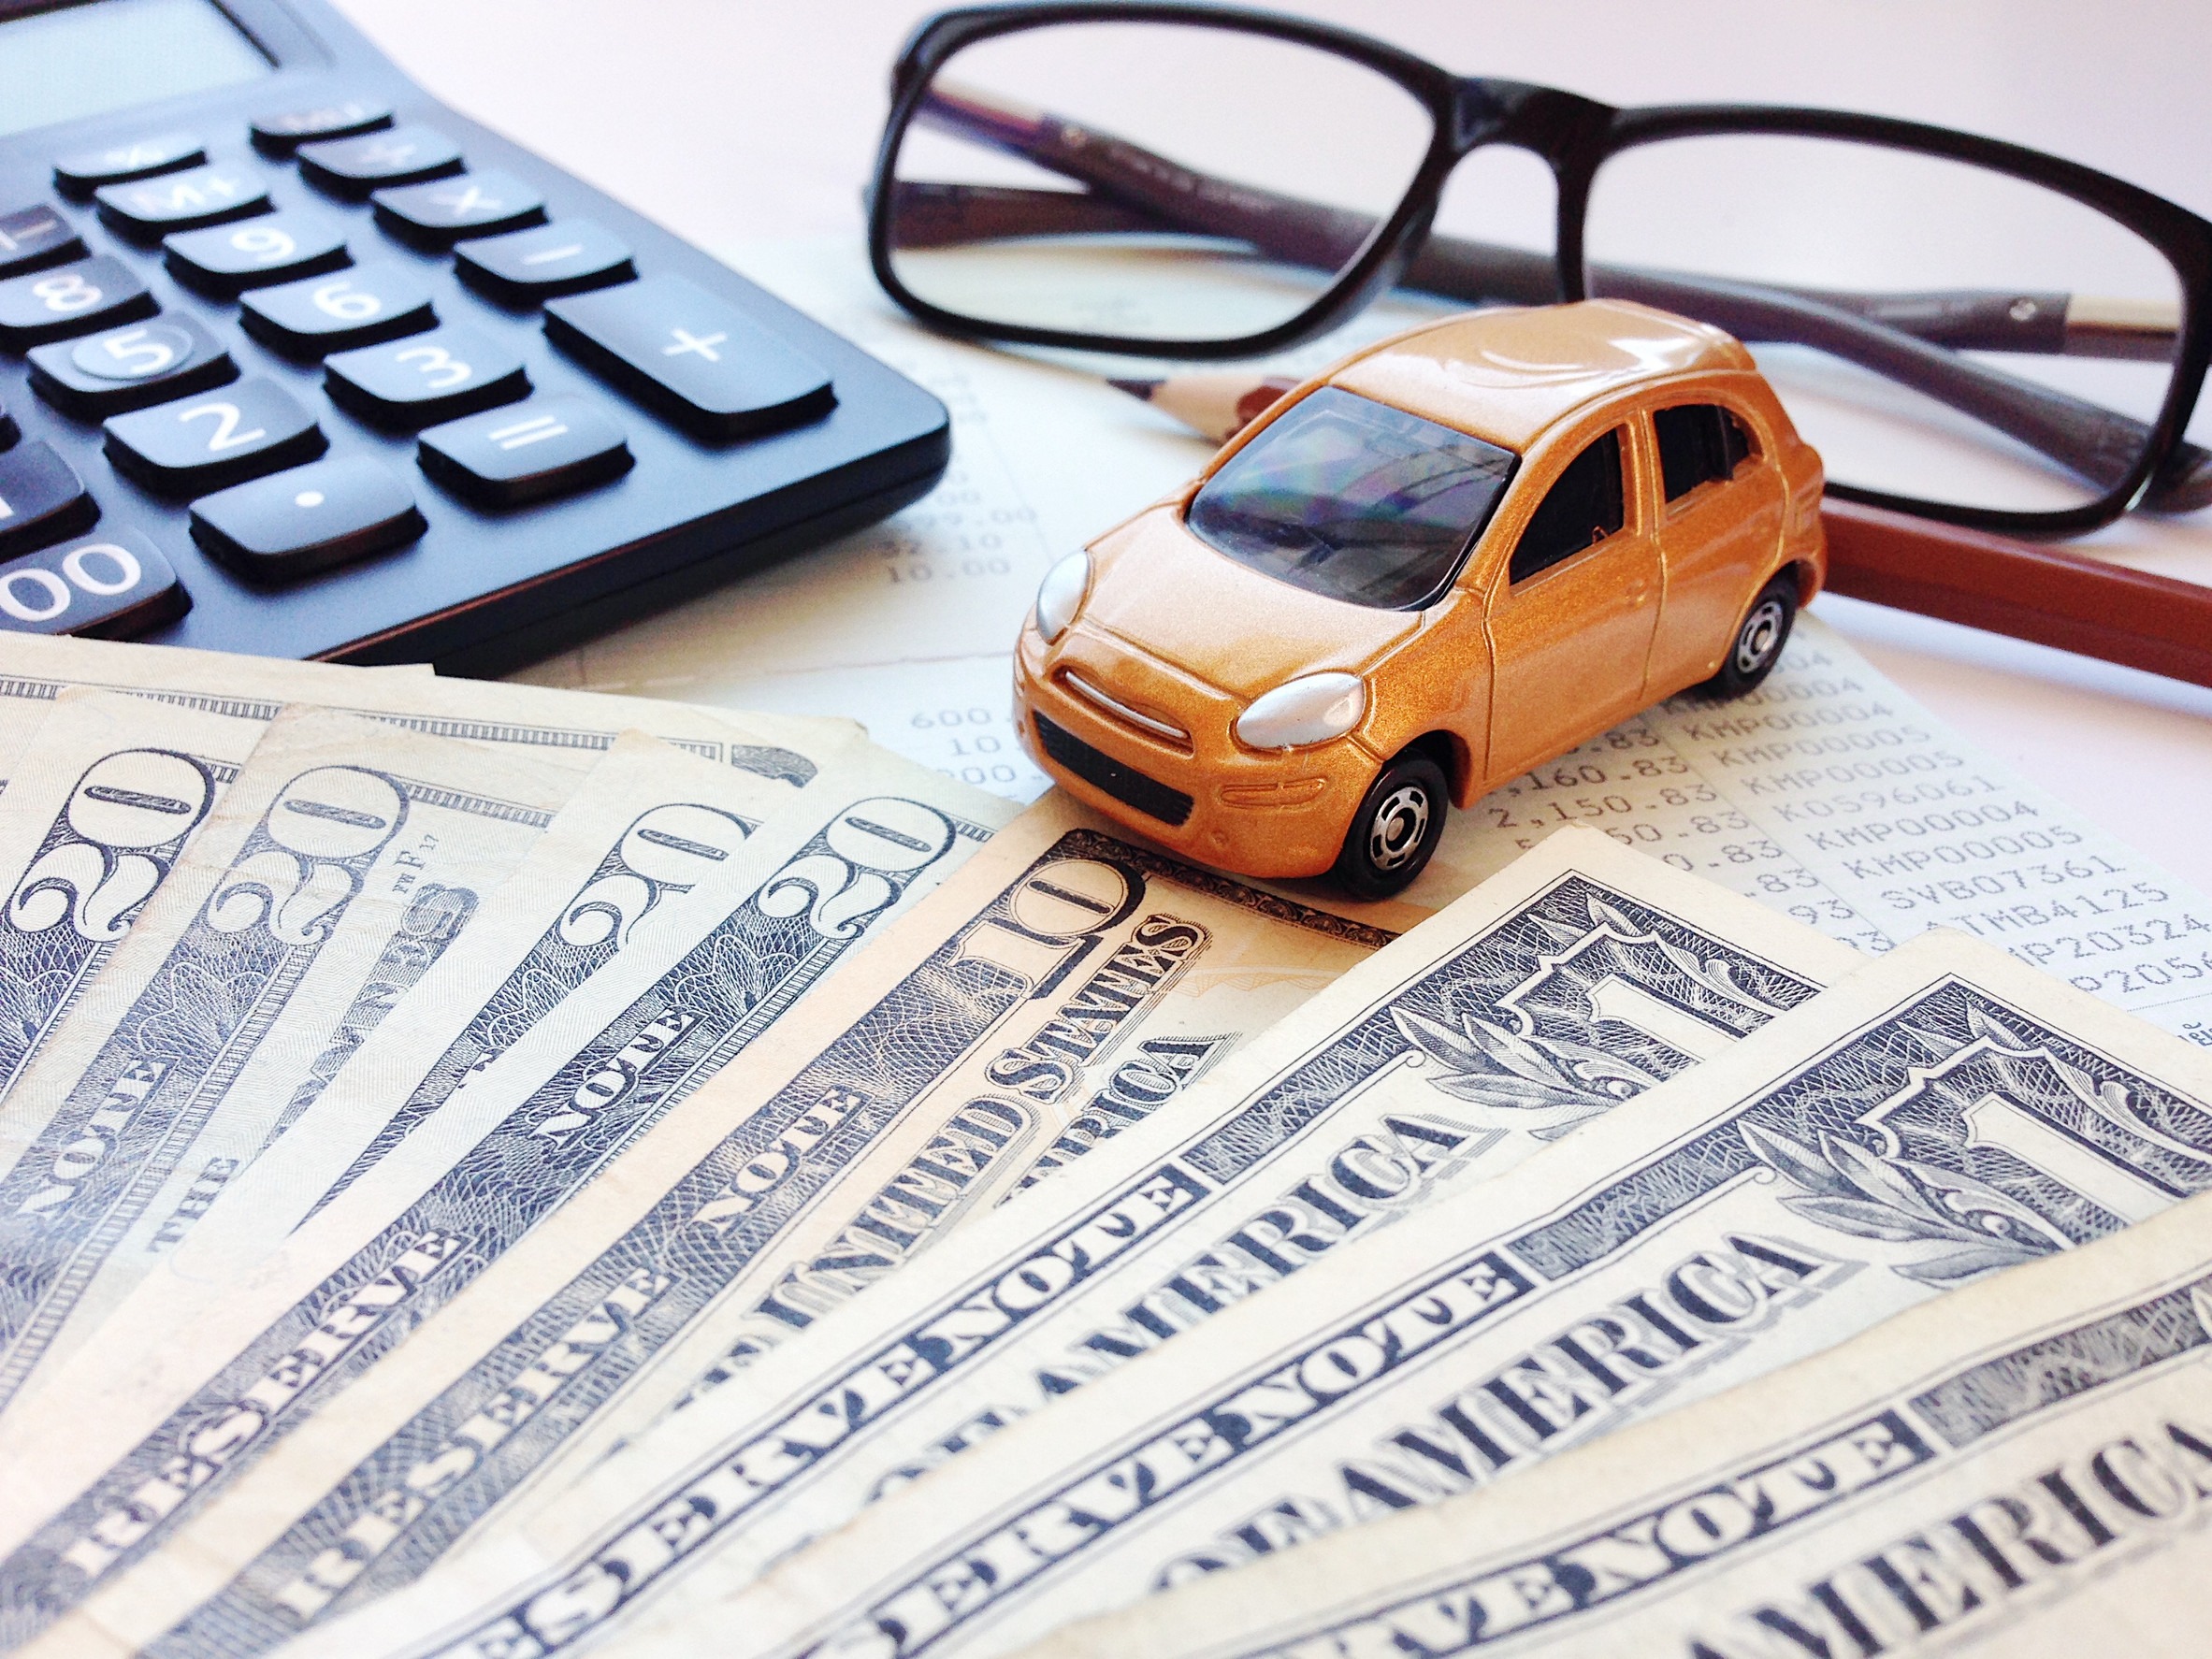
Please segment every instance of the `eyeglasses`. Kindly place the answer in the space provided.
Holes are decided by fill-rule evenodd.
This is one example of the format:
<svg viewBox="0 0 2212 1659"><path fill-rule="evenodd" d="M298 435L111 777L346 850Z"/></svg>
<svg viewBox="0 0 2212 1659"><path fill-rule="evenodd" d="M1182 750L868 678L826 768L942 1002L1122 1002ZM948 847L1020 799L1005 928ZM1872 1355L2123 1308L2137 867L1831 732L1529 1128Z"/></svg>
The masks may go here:
<svg viewBox="0 0 2212 1659"><path fill-rule="evenodd" d="M2212 348L2212 223L2118 179L2010 144L1885 117L1749 106L1612 107L1560 90L1452 73L1377 40L1300 19L1209 6L1048 4L948 11L922 24L901 55L871 199L871 260L887 292L933 326L1008 342L1208 360L1267 353L1320 336L1395 285L1464 305L1627 297L1711 323L1744 339L1800 429L1827 460L1831 496L1955 525L2046 535L2091 530L2134 505L2173 513L2212 505L2212 454L2183 440ZM1483 172L1495 240L1430 234L1455 168L1512 151L1550 186L1537 206Z"/></svg>

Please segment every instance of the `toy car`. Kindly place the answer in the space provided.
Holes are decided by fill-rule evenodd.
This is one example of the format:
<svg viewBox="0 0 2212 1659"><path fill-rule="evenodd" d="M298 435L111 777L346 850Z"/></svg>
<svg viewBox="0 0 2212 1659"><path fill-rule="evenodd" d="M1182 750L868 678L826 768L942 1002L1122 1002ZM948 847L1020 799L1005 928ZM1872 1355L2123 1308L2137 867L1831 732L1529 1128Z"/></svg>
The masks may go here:
<svg viewBox="0 0 2212 1659"><path fill-rule="evenodd" d="M1133 829L1197 859L1259 878L1331 873L1353 896L1383 898L1411 883L1431 856L1448 813L1655 702L1695 685L1731 697L1759 685L1780 656L1796 613L1823 582L1822 468L1739 342L1719 330L1628 302L1478 311L1416 329L1361 352L1291 392L1225 446L1196 481L1051 568L1016 648L1016 712L1024 744L1070 792Z"/></svg>

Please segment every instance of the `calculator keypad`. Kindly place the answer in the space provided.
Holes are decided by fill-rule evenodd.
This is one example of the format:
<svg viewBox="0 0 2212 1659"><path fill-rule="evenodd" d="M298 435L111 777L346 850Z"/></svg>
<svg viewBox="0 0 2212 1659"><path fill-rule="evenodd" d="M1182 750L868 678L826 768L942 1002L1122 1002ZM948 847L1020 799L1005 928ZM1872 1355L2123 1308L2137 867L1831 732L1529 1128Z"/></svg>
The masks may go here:
<svg viewBox="0 0 2212 1659"><path fill-rule="evenodd" d="M705 438L727 440L819 417L835 404L830 378L814 361L701 287L679 277L663 275L546 302L545 331L554 343L606 380Z"/></svg>
<svg viewBox="0 0 2212 1659"><path fill-rule="evenodd" d="M349 200L365 199L378 188L423 181L460 172L463 164L460 149L451 138L427 127L410 123L349 138L301 144L296 152L302 176L317 188Z"/></svg>
<svg viewBox="0 0 2212 1659"><path fill-rule="evenodd" d="M241 484L195 502L191 515L193 538L220 562L253 579L267 582L289 581L393 550L418 539L427 527L407 485L381 463L363 455L329 459Z"/></svg>
<svg viewBox="0 0 2212 1659"><path fill-rule="evenodd" d="M529 185L503 171L465 172L443 180L378 190L370 196L378 224L399 238L421 248L442 249L464 238L517 229L541 223L544 216L542 196Z"/></svg>
<svg viewBox="0 0 2212 1659"><path fill-rule="evenodd" d="M325 360L326 387L333 400L353 413L382 426L409 428L436 424L526 397L531 387L521 358L507 347L473 329L452 325L394 341L334 354Z"/></svg>
<svg viewBox="0 0 2212 1659"><path fill-rule="evenodd" d="M350 262L345 227L313 209L285 209L235 224L174 234L164 238L166 264L171 274L192 288L218 298L231 298L245 291L340 268Z"/></svg>
<svg viewBox="0 0 2212 1659"><path fill-rule="evenodd" d="M163 494L192 497L319 456L328 444L314 417L282 388L267 379L249 378L207 396L183 398L108 420L104 425L107 452L118 469Z"/></svg>
<svg viewBox="0 0 2212 1659"><path fill-rule="evenodd" d="M611 415L581 397L545 397L438 426L422 434L417 460L425 473L452 493L484 506L513 507L591 487L623 475L634 464L623 428Z"/></svg>
<svg viewBox="0 0 2212 1659"><path fill-rule="evenodd" d="M0 279L83 256L88 250L76 231L54 209L42 203L0 213Z"/></svg>
<svg viewBox="0 0 2212 1659"><path fill-rule="evenodd" d="M562 219L544 225L461 242L455 248L456 274L474 290L500 303L521 310L547 298L629 281L636 275L629 245L592 222Z"/></svg>
<svg viewBox="0 0 2212 1659"><path fill-rule="evenodd" d="M121 261L103 254L0 281L0 347L20 352L49 341L97 330L123 321L152 315L157 308L145 284Z"/></svg>
<svg viewBox="0 0 2212 1659"><path fill-rule="evenodd" d="M198 137L179 131L77 152L55 161L54 182L64 194L79 200L90 200L99 187L148 178L202 165L208 157Z"/></svg>
<svg viewBox="0 0 2212 1659"><path fill-rule="evenodd" d="M310 278L248 293L241 302L240 321L247 333L276 349L295 356L318 357L329 352L374 343L431 328L437 321L428 290L414 271L393 261L371 261L336 274Z"/></svg>
<svg viewBox="0 0 2212 1659"><path fill-rule="evenodd" d="M190 599L173 567L149 539L135 530L122 529L96 539L46 549L0 565L0 628L41 634L77 634L125 640L171 622L190 609Z"/></svg>
<svg viewBox="0 0 2212 1659"><path fill-rule="evenodd" d="M45 440L33 440L0 454L0 558L7 558L89 528L98 516L98 508L67 461Z"/></svg>
<svg viewBox="0 0 2212 1659"><path fill-rule="evenodd" d="M249 129L254 148L276 159L289 159L302 143L350 137L391 126L394 114L388 105L375 100L349 99L318 106L267 113L253 119Z"/></svg>
<svg viewBox="0 0 2212 1659"><path fill-rule="evenodd" d="M166 233L221 224L267 211L270 203L267 183L256 170L219 163L135 182L105 185L94 194L102 219L123 234L143 240L155 240Z"/></svg>
<svg viewBox="0 0 2212 1659"><path fill-rule="evenodd" d="M54 342L30 352L30 383L45 401L78 419L97 420L214 387L237 378L237 368L224 346L188 315L174 314L122 326L71 341Z"/></svg>

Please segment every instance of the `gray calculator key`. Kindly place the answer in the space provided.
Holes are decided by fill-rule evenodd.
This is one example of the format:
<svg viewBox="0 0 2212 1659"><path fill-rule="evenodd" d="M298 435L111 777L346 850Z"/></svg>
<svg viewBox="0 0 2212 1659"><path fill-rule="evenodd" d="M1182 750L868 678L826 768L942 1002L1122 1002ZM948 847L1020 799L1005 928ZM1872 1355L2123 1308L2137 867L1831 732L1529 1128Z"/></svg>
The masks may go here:
<svg viewBox="0 0 2212 1659"><path fill-rule="evenodd" d="M163 239L167 269L182 282L203 294L228 299L245 291L340 268L350 262L344 225L312 209L287 209L232 224L169 235Z"/></svg>
<svg viewBox="0 0 2212 1659"><path fill-rule="evenodd" d="M466 237L515 229L540 223L544 217L542 196L527 182L500 170L484 170L416 184L381 189L370 196L378 224L401 239L421 246L442 249Z"/></svg>
<svg viewBox="0 0 2212 1659"><path fill-rule="evenodd" d="M515 506L591 487L623 475L634 464L622 426L610 415L581 397L558 396L540 397L435 427L422 434L417 460L426 475L460 498L486 506Z"/></svg>
<svg viewBox="0 0 2212 1659"><path fill-rule="evenodd" d="M462 170L462 153L455 141L434 129L417 124L406 124L356 137L302 144L296 151L303 178L321 190L351 200L366 199L373 190L446 176Z"/></svg>
<svg viewBox="0 0 2212 1659"><path fill-rule="evenodd" d="M831 379L811 358L717 297L680 276L662 275L546 302L545 332L557 346L622 390L706 439L731 440L820 417L836 404Z"/></svg>
<svg viewBox="0 0 2212 1659"><path fill-rule="evenodd" d="M267 211L270 203L266 181L254 168L219 163L134 182L107 185L94 193L102 219L118 230L142 239L154 239L166 233L220 224Z"/></svg>
<svg viewBox="0 0 2212 1659"><path fill-rule="evenodd" d="M557 220L550 224L463 241L455 248L456 274L473 289L503 304L523 308L551 297L630 281L635 275L630 246L595 223L584 220Z"/></svg>
<svg viewBox="0 0 2212 1659"><path fill-rule="evenodd" d="M437 320L427 288L417 272L394 261L371 261L345 270L249 292L241 300L240 322L248 334L279 350L296 356L311 356L417 333L434 326Z"/></svg>
<svg viewBox="0 0 2212 1659"><path fill-rule="evenodd" d="M84 256L86 248L76 230L53 207L42 203L0 212L0 279Z"/></svg>
<svg viewBox="0 0 2212 1659"><path fill-rule="evenodd" d="M98 517L98 508L67 461L46 441L34 440L0 454L0 557L11 557L88 528Z"/></svg>
<svg viewBox="0 0 2212 1659"><path fill-rule="evenodd" d="M65 194L80 200L90 199L101 186L144 179L199 166L208 159L200 139L189 132L171 132L76 152L58 159L53 168L55 185Z"/></svg>
<svg viewBox="0 0 2212 1659"><path fill-rule="evenodd" d="M281 159L291 156L303 143L346 137L391 126L394 112L383 100L355 98L270 112L254 118L251 123L251 141L263 152Z"/></svg>
<svg viewBox="0 0 2212 1659"><path fill-rule="evenodd" d="M0 281L0 347L20 352L44 342L95 331L127 320L152 315L157 307L143 282L118 259L103 255Z"/></svg>
<svg viewBox="0 0 2212 1659"><path fill-rule="evenodd" d="M195 496L319 456L328 444L313 416L278 384L266 379L251 378L204 396L189 397L105 421L106 450L118 470L156 491L176 496Z"/></svg>
<svg viewBox="0 0 2212 1659"><path fill-rule="evenodd" d="M0 631L121 639L133 638L171 622L190 609L190 599L173 568L152 542L137 531L123 529L66 545L49 548L0 564Z"/></svg>
<svg viewBox="0 0 2212 1659"><path fill-rule="evenodd" d="M197 500L191 509L191 534L211 557L249 578L267 582L289 581L393 550L417 540L427 527L407 485L383 464L367 456L339 456L259 479Z"/></svg>
<svg viewBox="0 0 2212 1659"><path fill-rule="evenodd" d="M30 383L43 400L78 419L96 420L210 388L236 379L238 371L225 347L190 316L179 313L130 324L83 338L37 347L29 353Z"/></svg>
<svg viewBox="0 0 2212 1659"><path fill-rule="evenodd" d="M333 400L351 412L378 425L412 428L443 422L526 397L531 386L520 356L508 346L467 326L445 326L389 342L334 354L325 360L325 385Z"/></svg>

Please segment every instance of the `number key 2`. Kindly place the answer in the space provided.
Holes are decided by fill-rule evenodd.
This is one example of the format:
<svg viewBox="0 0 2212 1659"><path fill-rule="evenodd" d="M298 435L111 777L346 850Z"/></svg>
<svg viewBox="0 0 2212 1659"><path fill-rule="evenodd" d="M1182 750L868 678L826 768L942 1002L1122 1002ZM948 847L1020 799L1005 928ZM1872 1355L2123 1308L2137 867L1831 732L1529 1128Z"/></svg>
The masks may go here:
<svg viewBox="0 0 2212 1659"><path fill-rule="evenodd" d="M36 347L29 354L31 385L41 398L68 415L95 420L226 383L238 375L227 350L189 316L177 314L128 325L81 339Z"/></svg>
<svg viewBox="0 0 2212 1659"><path fill-rule="evenodd" d="M31 555L0 566L0 630L42 634L71 634L100 638L130 638L165 625L190 610L190 599L171 565L148 539L133 530L121 530L99 538Z"/></svg>
<svg viewBox="0 0 2212 1659"><path fill-rule="evenodd" d="M527 396L531 386L519 355L473 329L447 326L394 341L331 355L325 362L326 388L333 400L354 414L382 426L410 428L451 420Z"/></svg>
<svg viewBox="0 0 2212 1659"><path fill-rule="evenodd" d="M0 281L0 347L20 352L48 341L90 332L127 320L152 315L157 307L144 284L121 262L109 256L98 256L51 269Z"/></svg>
<svg viewBox="0 0 2212 1659"><path fill-rule="evenodd" d="M246 291L340 268L350 263L344 227L318 213L296 209L273 213L241 223L169 235L164 240L166 267L181 281L204 294L226 299Z"/></svg>
<svg viewBox="0 0 2212 1659"><path fill-rule="evenodd" d="M241 303L240 322L248 334L292 355L317 357L333 351L369 344L426 330L437 322L428 293L418 275L395 262L374 260L339 274L311 278L247 293Z"/></svg>
<svg viewBox="0 0 2212 1659"><path fill-rule="evenodd" d="M327 443L313 416L275 382L256 378L243 381L215 396L187 398L109 419L105 425L107 452L118 470L166 495L195 496L319 456Z"/></svg>

